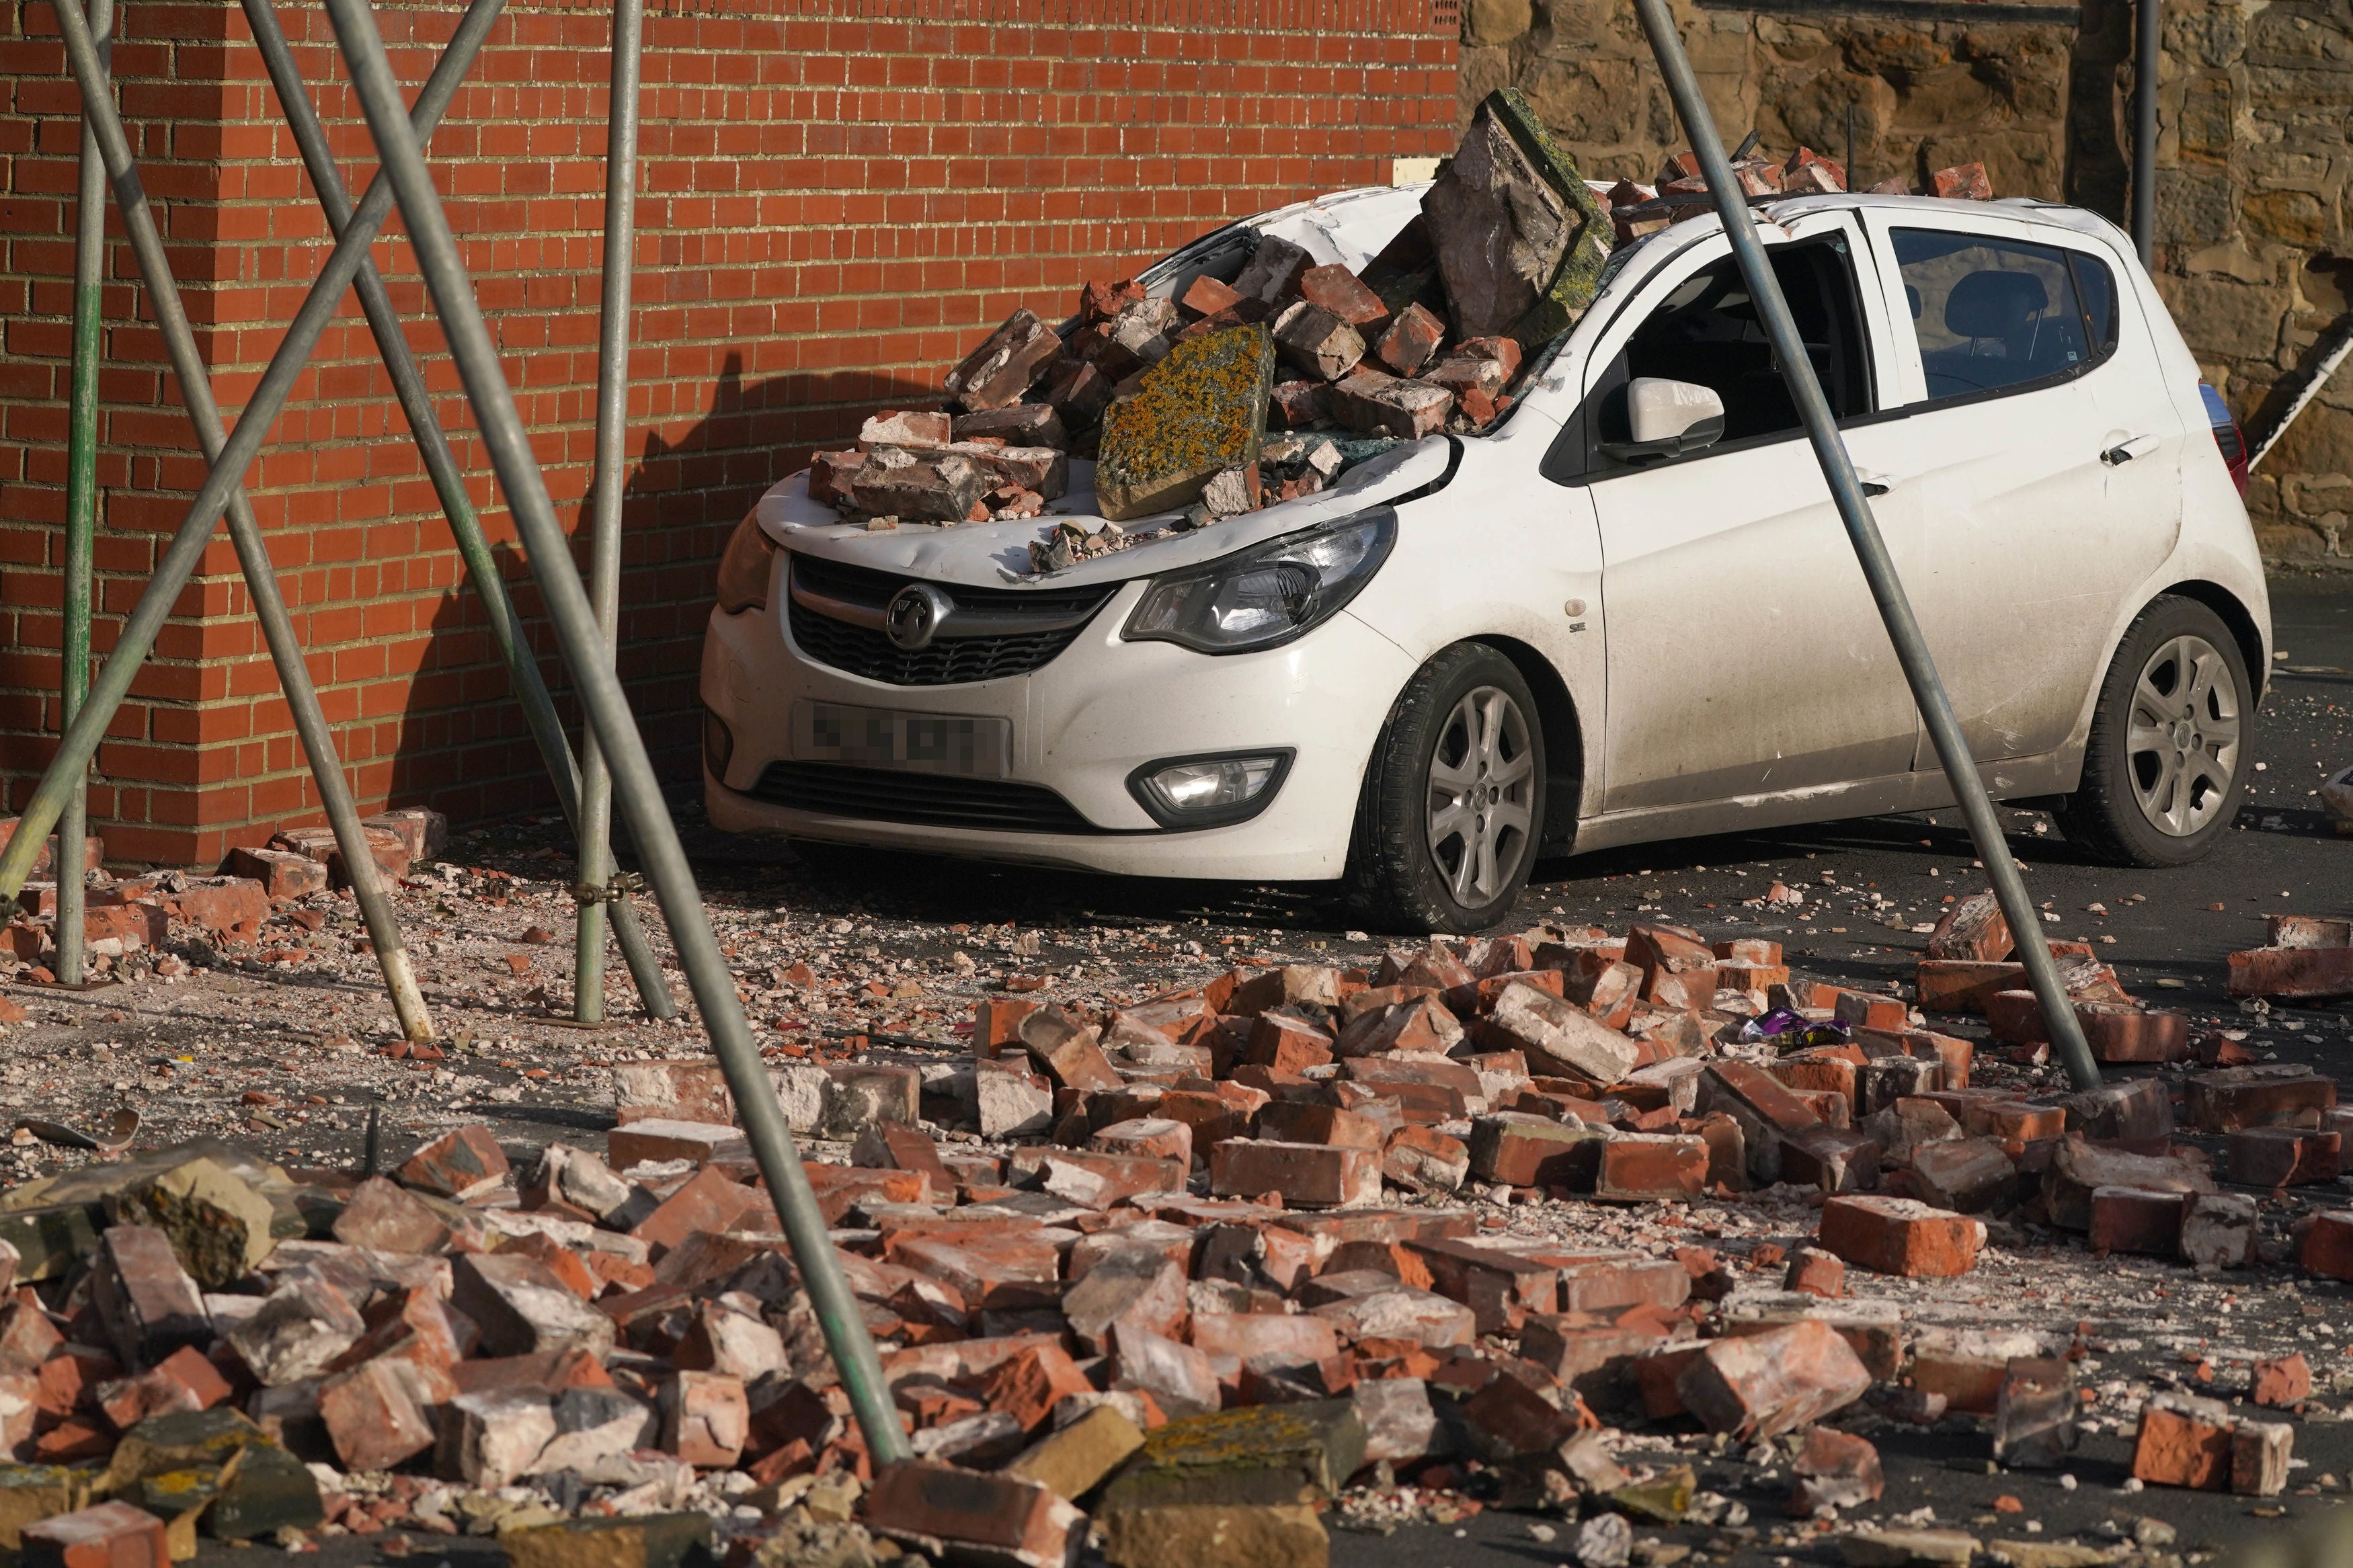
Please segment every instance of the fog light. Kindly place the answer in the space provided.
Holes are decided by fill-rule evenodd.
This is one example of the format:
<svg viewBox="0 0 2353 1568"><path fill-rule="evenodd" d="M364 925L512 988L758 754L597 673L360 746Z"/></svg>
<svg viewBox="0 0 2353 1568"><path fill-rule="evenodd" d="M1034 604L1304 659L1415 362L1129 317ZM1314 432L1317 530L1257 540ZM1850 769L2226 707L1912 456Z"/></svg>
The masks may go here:
<svg viewBox="0 0 2353 1568"><path fill-rule="evenodd" d="M1217 756L1169 759L1145 764L1129 777L1129 789L1141 805L1165 828L1195 828L1227 825L1254 816L1273 797L1293 757L1290 749Z"/></svg>
<svg viewBox="0 0 2353 1568"><path fill-rule="evenodd" d="M706 708L703 725L703 751L706 768L714 779L723 784L734 744L733 733L718 716Z"/></svg>

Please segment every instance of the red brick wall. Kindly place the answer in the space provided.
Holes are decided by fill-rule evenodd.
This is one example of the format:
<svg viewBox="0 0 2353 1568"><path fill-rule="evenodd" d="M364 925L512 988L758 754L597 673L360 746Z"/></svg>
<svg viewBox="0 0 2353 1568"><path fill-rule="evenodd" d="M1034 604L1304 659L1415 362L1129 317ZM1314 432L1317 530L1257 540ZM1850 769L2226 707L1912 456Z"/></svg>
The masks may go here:
<svg viewBox="0 0 2353 1568"><path fill-rule="evenodd" d="M1388 180L1392 158L1444 153L1453 139L1457 26L1441 0L855 0L716 3L658 5L647 23L622 668L649 741L677 777L691 777L695 659L716 552L752 498L877 406L935 396L940 372L1018 304L1054 317L1088 278L1115 276L1226 219L1328 189ZM248 481L362 802L426 802L464 817L550 798L356 303L347 300ZM513 0L429 149L558 507L581 522L591 459L608 16L603 7ZM220 399L234 416L325 254L326 232L236 4L128 1L116 77ZM20 803L54 735L76 104L47 5L16 3L0 24L0 784ZM222 536L101 751L92 815L117 860L200 862L311 811L314 796ZM203 473L123 247L110 253L100 559L102 649ZM376 247L487 525L527 608L533 602L486 462L405 247ZM283 15L355 192L372 163L319 9L289 4ZM420 83L456 20L455 9L379 13L399 74Z"/></svg>

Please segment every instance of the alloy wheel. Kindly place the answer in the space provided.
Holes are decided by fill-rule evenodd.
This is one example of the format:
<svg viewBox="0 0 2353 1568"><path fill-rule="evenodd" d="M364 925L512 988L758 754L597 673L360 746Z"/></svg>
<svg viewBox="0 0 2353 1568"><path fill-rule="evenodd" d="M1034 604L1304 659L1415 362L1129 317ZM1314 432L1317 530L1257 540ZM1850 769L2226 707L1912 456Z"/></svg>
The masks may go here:
<svg viewBox="0 0 2353 1568"><path fill-rule="evenodd" d="M2149 656L2133 690L2126 739L2127 769L2138 806L2150 826L2171 837L2188 837L2205 826L2227 799L2239 765L2242 707L2237 679L2223 655L2202 637L2186 633L2165 641Z"/></svg>
<svg viewBox="0 0 2353 1568"><path fill-rule="evenodd" d="M1510 886L1533 847L1535 763L1527 720L1513 696L1497 688L1484 685L1462 695L1444 721L1430 763L1427 795L1427 837L1431 855L1455 901L1467 909L1486 905Z"/></svg>

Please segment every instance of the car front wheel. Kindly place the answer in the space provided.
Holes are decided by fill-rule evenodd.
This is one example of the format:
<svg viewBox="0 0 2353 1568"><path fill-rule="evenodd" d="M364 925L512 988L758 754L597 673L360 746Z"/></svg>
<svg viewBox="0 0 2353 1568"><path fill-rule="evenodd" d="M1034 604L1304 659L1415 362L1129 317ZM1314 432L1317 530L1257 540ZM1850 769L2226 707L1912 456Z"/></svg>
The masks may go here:
<svg viewBox="0 0 2353 1568"><path fill-rule="evenodd" d="M1362 793L1351 856L1351 888L1367 920L1401 931L1474 932L1490 929L1507 917L1535 863L1546 784L1544 742L1534 697L1515 667L1499 653L1477 644L1461 644L1441 652L1412 678L1397 701L1374 749Z"/></svg>
<svg viewBox="0 0 2353 1568"><path fill-rule="evenodd" d="M2169 596L2154 601L2137 618L2120 643L2102 690L2089 735L2081 784L2058 818L2067 839L2110 864L2157 867L2187 864L2206 855L2237 816L2252 760L2253 689L2236 639L2214 611L2195 601Z"/></svg>

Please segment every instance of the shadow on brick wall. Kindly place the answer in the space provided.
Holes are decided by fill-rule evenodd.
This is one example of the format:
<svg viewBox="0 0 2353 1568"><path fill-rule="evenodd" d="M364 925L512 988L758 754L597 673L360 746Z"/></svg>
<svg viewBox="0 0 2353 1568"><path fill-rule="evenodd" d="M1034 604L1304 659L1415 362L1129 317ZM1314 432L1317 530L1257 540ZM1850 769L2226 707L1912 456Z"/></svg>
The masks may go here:
<svg viewBox="0 0 2353 1568"><path fill-rule="evenodd" d="M665 785L674 795L699 787L699 661L719 558L734 529L765 490L805 468L812 451L852 446L862 420L883 409L937 407L937 385L877 371L744 380L739 357L731 354L702 416L674 437L648 430L627 476L618 666L638 727ZM554 808L555 799L477 594L463 583L442 596L431 618L429 646L409 689L394 761L391 803L429 805L460 822ZM524 634L575 748L582 735L575 688L522 550L511 542L492 546ZM573 520L574 563L586 576L593 495L578 505Z"/></svg>

